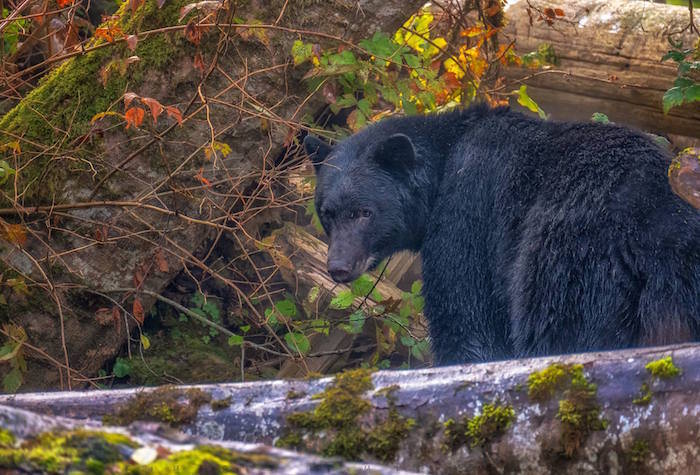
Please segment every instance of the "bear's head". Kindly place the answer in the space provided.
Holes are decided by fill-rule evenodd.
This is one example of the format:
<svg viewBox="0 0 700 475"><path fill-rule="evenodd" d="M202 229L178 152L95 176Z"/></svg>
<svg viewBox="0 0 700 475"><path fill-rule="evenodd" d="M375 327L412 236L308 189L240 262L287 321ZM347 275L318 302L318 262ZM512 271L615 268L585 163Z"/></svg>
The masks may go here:
<svg viewBox="0 0 700 475"><path fill-rule="evenodd" d="M317 178L315 201L316 209L322 225L329 238L328 271L335 282L344 283L352 281L368 270L374 269L382 260L398 250L415 247L411 243L412 228L411 201L412 189L410 185L412 170L416 162L416 152L409 137L399 133L383 136L376 130L366 130L347 139L332 147L315 137L307 136L304 141L305 150L313 162Z"/></svg>

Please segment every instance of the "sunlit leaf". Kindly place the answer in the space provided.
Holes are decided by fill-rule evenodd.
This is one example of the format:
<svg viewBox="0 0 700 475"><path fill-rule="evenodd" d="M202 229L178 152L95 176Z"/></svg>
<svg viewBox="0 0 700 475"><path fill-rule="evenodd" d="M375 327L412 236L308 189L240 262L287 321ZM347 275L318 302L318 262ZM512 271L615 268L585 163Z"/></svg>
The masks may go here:
<svg viewBox="0 0 700 475"><path fill-rule="evenodd" d="M517 92L518 97L517 101L519 104L533 112L537 112L542 119L546 119L547 115L527 93L527 87L524 85L522 85Z"/></svg>
<svg viewBox="0 0 700 475"><path fill-rule="evenodd" d="M304 334L296 332L284 334L285 341L290 348L303 354L307 353L310 349L310 343L308 339Z"/></svg>
<svg viewBox="0 0 700 475"><path fill-rule="evenodd" d="M340 292L332 299L330 303L330 307L334 309L345 309L349 308L352 304L355 297L351 290L345 290Z"/></svg>
<svg viewBox="0 0 700 475"><path fill-rule="evenodd" d="M125 119L127 123L126 128L127 130L131 127L138 128L143 122L145 115L145 111L140 107L132 107L126 111L125 115Z"/></svg>
<svg viewBox="0 0 700 475"><path fill-rule="evenodd" d="M142 346L144 350L148 350L150 347L150 341L146 335L142 333L140 335L140 341Z"/></svg>
<svg viewBox="0 0 700 475"><path fill-rule="evenodd" d="M243 337L239 335L233 334L234 335L230 335L227 341L229 346L238 346L243 344L244 343L244 339Z"/></svg>

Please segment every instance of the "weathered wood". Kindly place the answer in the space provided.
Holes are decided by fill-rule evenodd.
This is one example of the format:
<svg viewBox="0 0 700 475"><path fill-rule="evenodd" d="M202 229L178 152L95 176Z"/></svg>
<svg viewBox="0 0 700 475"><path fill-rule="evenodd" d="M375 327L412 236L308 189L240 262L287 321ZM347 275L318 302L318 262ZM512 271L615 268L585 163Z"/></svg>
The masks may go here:
<svg viewBox="0 0 700 475"><path fill-rule="evenodd" d="M662 110L662 94L671 87L676 75L676 66L672 61L661 62L662 56L669 50L668 35L681 30L689 23L688 9L676 6L620 0L584 0L562 1L538 0L509 2L507 9L509 23L505 32L516 40L516 50L521 54L536 50L539 45L546 43L552 46L560 63L548 72L541 72L525 80L530 94L546 112L556 119L571 120L589 120L593 112L606 113L612 121L632 125L648 131L700 138L700 107L697 103L675 108L665 115ZM532 25L527 11L529 5L542 10L546 8L561 8L566 15L551 26L539 20L534 12ZM536 72L523 68L506 68L506 76L513 81L526 78ZM696 39L690 31L673 36L690 46Z"/></svg>
<svg viewBox="0 0 700 475"><path fill-rule="evenodd" d="M263 445L226 441L214 441L188 436L171 431L167 434L160 431L158 426L141 424L130 428L120 428L105 426L93 421L77 420L58 417L51 417L5 406L0 406L0 426L25 443L30 442L38 436L51 431L50 437L79 430L95 431L94 439L99 439L99 433L118 434L126 436L136 443L137 447L119 446L119 452L125 461L133 462L132 456L138 451L148 450L162 459L171 454L190 451L202 446L214 446L226 449L236 463L244 469L244 473L252 475L286 475L291 473L336 474L368 474L400 475L410 473L374 464L345 462L335 459L331 459L279 449ZM22 463L19 454L16 462L10 457L4 457L0 462L0 471L5 475L29 473L31 465L26 462ZM185 458L176 466L184 473L210 473L205 471L206 466L188 466ZM102 455L99 451L104 449L104 445L96 445L95 451L98 458ZM192 463L201 464L201 459L192 458ZM89 455L91 449L86 447ZM58 465L54 460L54 467Z"/></svg>
<svg viewBox="0 0 700 475"><path fill-rule="evenodd" d="M697 435L700 429L700 344L687 344L667 347L584 354L407 371L383 371L372 374L373 390L365 392L364 398L371 404L368 415L362 417L362 424L370 424L387 417L391 405L386 395L389 391L399 413L417 421L402 441L393 465L407 469L447 473L692 473L698 460ZM231 406L214 412L207 404L200 409L195 422L184 427L185 432L214 439L272 444L284 431L288 414L312 409L320 402L318 397L333 381L332 377L308 381L272 381L256 383L195 386L218 400L230 397ZM21 408L43 414L81 418L97 418L114 413L138 393L152 389L91 392L25 394L0 397L0 404ZM553 367L557 363L568 372L576 364L582 365L586 388L591 398L585 411L568 415L587 417L589 424L577 432L562 421L567 399L580 405L581 401L565 377L552 386L554 395L531 393L528 379L533 373ZM488 434L472 447L470 443L447 450L444 446L449 443L444 424L451 419L457 421L483 413L486 404L513 408L513 421L504 431ZM681 374L666 378L653 376L644 366L669 355ZM332 431L327 431L320 437L332 437ZM605 420L604 427L595 425Z"/></svg>
<svg viewBox="0 0 700 475"><path fill-rule="evenodd" d="M314 305L324 309L331 297L339 292L350 289L346 284L336 284L330 277L326 269L327 247L325 243L299 226L288 225L274 234L274 240L268 250L271 256L280 269L283 278L299 297L304 298L313 288L321 292ZM277 377L284 378L302 377L310 372L324 373L347 355L342 352L307 359L303 362L292 360L285 361ZM318 334L311 337L312 346L316 352L328 352L350 347L355 339L355 335L334 327L325 335ZM403 292L395 286L390 279L384 277L376 284L376 289L384 298L400 300ZM421 316L412 331L419 339L427 335L427 324ZM364 305L372 307L378 303L371 296L365 299L357 297L354 302L355 308ZM337 312L327 308L324 312L326 317L346 315L346 311ZM400 277L405 269L395 268L395 277ZM409 267L414 259L407 259L405 268ZM376 272L371 274L375 279L380 276Z"/></svg>

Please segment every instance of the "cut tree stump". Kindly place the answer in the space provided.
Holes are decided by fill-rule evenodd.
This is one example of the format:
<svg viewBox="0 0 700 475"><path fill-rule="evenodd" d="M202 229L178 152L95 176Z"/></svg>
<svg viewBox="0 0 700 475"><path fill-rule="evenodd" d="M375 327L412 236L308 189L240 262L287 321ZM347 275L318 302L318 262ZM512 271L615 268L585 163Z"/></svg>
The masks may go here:
<svg viewBox="0 0 700 475"><path fill-rule="evenodd" d="M662 95L672 86L677 74L676 63L669 61L661 62L662 56L670 50L668 35L680 31L689 24L688 8L638 1L616 0L517 0L508 4L506 11L509 21L505 33L516 40L516 51L520 54L534 51L542 44L551 44L559 64L546 71L535 71L519 67L508 67L505 72L509 80L523 80L528 87L529 95L554 119L588 121L594 112L606 113L611 121L631 125L646 131L682 136L679 142L683 145L697 144L700 137L700 104L694 103L674 108L666 115L662 109ZM542 12L545 8L562 9L565 16L555 20L552 26L538 19L537 8ZM686 28L685 33L674 35L674 39L690 47L698 38Z"/></svg>
<svg viewBox="0 0 700 475"><path fill-rule="evenodd" d="M286 417L324 405L328 408L355 407L357 427L366 435L368 448L377 427L386 429L387 420L407 429L396 441L396 451L388 462L399 468L434 473L577 473L694 473L698 460L697 445L700 423L700 344L688 344L657 348L647 348L404 371L382 371L373 373L368 387L361 384L362 370L346 374L347 379L324 379L212 385L176 388L186 400L186 391L196 388L210 395L213 400L230 402L229 406L213 410L209 404L202 405L193 421L181 427L191 435L218 440L271 444L290 433L299 435L297 443L303 450L322 450L334 441L338 431L324 426L318 412L296 417L296 428L289 424ZM26 394L0 397L0 403L46 415L97 420L106 415L114 415L134 401L134 396L169 390L150 388L107 391ZM317 426L319 433L298 428L300 419ZM376 460L370 455L362 454L363 460ZM347 383L354 377L359 385ZM354 395L352 387L362 389Z"/></svg>

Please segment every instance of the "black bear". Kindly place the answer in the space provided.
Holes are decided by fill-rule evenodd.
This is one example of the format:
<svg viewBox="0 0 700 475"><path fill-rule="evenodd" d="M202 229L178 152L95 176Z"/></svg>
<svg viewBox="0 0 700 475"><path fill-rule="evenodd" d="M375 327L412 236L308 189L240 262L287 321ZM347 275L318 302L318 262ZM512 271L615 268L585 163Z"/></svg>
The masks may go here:
<svg viewBox="0 0 700 475"><path fill-rule="evenodd" d="M306 152L311 156L317 176L316 205L322 225L329 237L328 271L336 282L350 282L394 252L404 249L420 251L423 267L425 310L437 364L445 364L649 345L696 340L700 335L700 213L672 192L667 181L668 155L647 136L617 125L544 121L502 108L479 105L462 110L435 115L388 119L367 128L332 147L309 135L304 142Z"/></svg>

